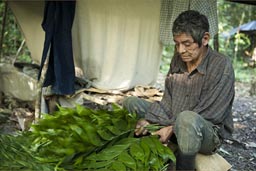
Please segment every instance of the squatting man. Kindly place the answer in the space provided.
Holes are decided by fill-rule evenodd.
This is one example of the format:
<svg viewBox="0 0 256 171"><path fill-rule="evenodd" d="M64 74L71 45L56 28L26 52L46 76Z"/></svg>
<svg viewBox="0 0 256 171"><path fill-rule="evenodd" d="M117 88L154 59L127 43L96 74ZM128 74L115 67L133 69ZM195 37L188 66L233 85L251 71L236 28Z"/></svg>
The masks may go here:
<svg viewBox="0 0 256 171"><path fill-rule="evenodd" d="M180 14L176 19L173 24L172 32L175 45L175 53L172 59L170 66L165 82L165 88L163 96L160 102L156 102L152 103L136 97L129 97L124 100L123 105L129 112L137 114L140 118L137 123L135 133L137 136L142 135L146 135L148 131L145 126L153 123L165 126L154 133L160 136L160 141L164 143L170 141L177 144L178 148L176 152L176 170L195 170L195 157L197 153L209 155L215 153L220 146L223 140L231 136L233 129L233 121L231 112L234 95L234 73L232 64L229 58L213 50L209 45L210 36L209 31L209 23L207 17L196 11L188 10ZM170 164L168 170L172 170L173 166Z"/></svg>

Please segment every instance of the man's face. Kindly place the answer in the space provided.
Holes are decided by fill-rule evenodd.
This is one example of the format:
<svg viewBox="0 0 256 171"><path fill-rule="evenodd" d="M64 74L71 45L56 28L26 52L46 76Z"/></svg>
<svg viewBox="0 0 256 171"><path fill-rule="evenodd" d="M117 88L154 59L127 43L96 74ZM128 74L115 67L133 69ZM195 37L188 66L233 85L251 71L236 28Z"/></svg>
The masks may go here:
<svg viewBox="0 0 256 171"><path fill-rule="evenodd" d="M197 62L202 55L204 46L202 44L200 48L197 42L196 44L191 36L184 33L177 35L174 36L175 47L177 51L180 55L182 60L183 61L187 63L197 63Z"/></svg>

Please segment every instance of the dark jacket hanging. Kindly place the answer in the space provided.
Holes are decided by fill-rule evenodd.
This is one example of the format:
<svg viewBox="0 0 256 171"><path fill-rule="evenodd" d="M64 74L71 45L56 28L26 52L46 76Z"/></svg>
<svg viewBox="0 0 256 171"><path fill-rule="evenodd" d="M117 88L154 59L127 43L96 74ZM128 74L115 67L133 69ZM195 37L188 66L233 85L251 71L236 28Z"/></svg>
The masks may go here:
<svg viewBox="0 0 256 171"><path fill-rule="evenodd" d="M49 51L49 63L44 82L43 87L52 86L52 90L54 94L63 95L73 94L75 90L74 89L75 73L73 56L72 43L72 26L74 18L76 1L74 0L72 1L45 1L44 18L42 23L42 27L45 32L45 39L42 57L41 64L41 68L39 74L38 79L40 79L42 68L46 59L48 53Z"/></svg>

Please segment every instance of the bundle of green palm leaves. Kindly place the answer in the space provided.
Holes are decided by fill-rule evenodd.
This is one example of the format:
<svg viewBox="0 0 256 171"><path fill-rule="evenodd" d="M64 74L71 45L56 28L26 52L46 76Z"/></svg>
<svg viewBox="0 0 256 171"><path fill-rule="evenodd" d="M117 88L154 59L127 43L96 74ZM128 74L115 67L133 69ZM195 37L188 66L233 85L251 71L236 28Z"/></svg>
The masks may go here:
<svg viewBox="0 0 256 171"><path fill-rule="evenodd" d="M140 171L145 170L164 170L169 160L175 160L174 154L169 148L161 144L156 136L149 136L138 138L134 138L133 132L137 121L136 115L130 113L114 105L112 110L93 110L79 105L75 108L67 108L59 107L59 110L51 115L46 115L36 124L32 125L32 131L19 133L16 135L1 135L0 138L0 164L0 170L41 170L45 171L60 170L111 170L115 171L136 170Z"/></svg>

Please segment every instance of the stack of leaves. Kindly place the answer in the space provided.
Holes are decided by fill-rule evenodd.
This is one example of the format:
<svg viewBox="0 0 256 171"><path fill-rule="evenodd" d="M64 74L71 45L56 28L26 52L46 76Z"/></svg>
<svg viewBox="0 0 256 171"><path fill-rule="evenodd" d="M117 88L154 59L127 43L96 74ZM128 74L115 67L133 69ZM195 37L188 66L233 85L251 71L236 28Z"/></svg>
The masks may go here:
<svg viewBox="0 0 256 171"><path fill-rule="evenodd" d="M12 171L23 170L35 170L50 171L54 170L54 168L56 164L46 163L40 162L37 158L36 154L29 148L30 146L31 141L33 140L29 133L28 132L26 133L21 133L23 134L18 133L17 135L7 135L1 134L0 137L0 170L3 171L14 170Z"/></svg>
<svg viewBox="0 0 256 171"><path fill-rule="evenodd" d="M5 144L6 148L0 150L2 155L0 158L1 165L0 170L4 168L6 171L9 163L9 169L13 169L12 162L22 169L37 169L41 166L45 170L76 170L160 170L164 168L168 160L175 160L175 157L169 148L161 144L157 137L153 136L149 136L141 138L133 138L133 132L137 119L135 115L128 113L127 111L114 106L112 111L102 110L93 110L78 105L75 109L58 107L60 109L51 115L44 115L44 118L40 119L38 123L32 126L32 131L28 133L23 133L22 136L13 137L1 136L0 143ZM24 156L23 162L21 157L19 157L19 162L15 161L16 156ZM14 144L12 149L7 148L8 144ZM23 144L21 139L26 139ZM18 139L21 141L12 142ZM4 167L1 162L5 163Z"/></svg>

